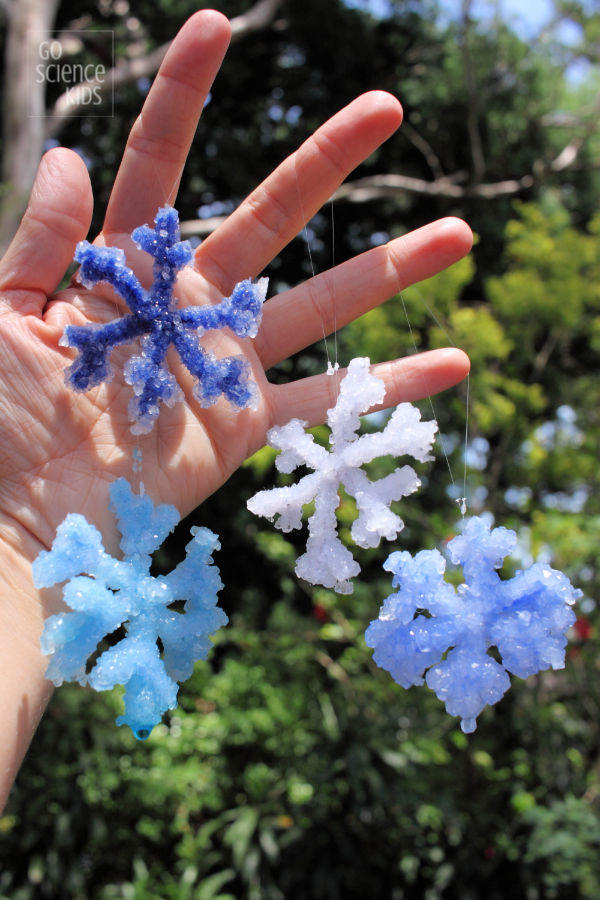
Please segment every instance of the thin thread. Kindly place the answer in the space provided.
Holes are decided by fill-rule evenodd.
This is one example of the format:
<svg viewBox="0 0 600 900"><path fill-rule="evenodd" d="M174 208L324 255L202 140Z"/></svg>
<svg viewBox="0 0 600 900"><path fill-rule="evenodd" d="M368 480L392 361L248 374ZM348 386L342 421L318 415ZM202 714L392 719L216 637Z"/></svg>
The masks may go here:
<svg viewBox="0 0 600 900"><path fill-rule="evenodd" d="M470 383L470 373L467 373L466 382L466 394L465 411L466 415L465 420L464 449L463 458L463 497L466 505L467 485L467 454L469 431L469 421Z"/></svg>
<svg viewBox="0 0 600 900"><path fill-rule="evenodd" d="M152 165L157 182L162 194L162 201L161 206L168 203L174 206L177 193L178 185L180 181L180 174L176 175L172 181L171 187L169 191L166 191L165 182L161 176L161 172L153 158L151 158ZM142 110L142 129L143 127L143 108ZM173 200L172 204L170 199L173 194Z"/></svg>
<svg viewBox="0 0 600 900"><path fill-rule="evenodd" d="M303 225L303 230L304 238L306 243L312 278L314 279L316 273L311 250L306 217L301 192L297 169L294 163L294 170L297 193ZM315 297L315 304L319 310L320 321L327 362L327 374L337 371L337 356L336 359L336 367L332 366L328 345L321 305L317 302Z"/></svg>
<svg viewBox="0 0 600 900"><path fill-rule="evenodd" d="M132 452L132 474L138 476L138 492L141 497L145 492L145 487L143 479L143 454L140 444L137 442ZM159 204L159 208L170 202L169 199L171 192L167 193L164 184L160 171L155 162L153 160L152 165L154 171L156 182L160 189L162 199ZM115 301L115 307L118 315L122 314ZM177 179L173 183L172 191L175 190ZM150 223L138 223L141 225Z"/></svg>
<svg viewBox="0 0 600 900"><path fill-rule="evenodd" d="M420 302L434 321L443 332L449 341L452 341L452 338L447 329L437 316L432 308L421 298Z"/></svg>
<svg viewBox="0 0 600 900"><path fill-rule="evenodd" d="M333 332L334 338L335 364L334 369L339 368L338 355L338 343L337 320L337 301L335 285L335 279L332 279L333 322L334 328ZM332 273L335 268L335 229L334 206L334 200L332 196L330 203L331 240L332 238L331 265Z"/></svg>
<svg viewBox="0 0 600 900"><path fill-rule="evenodd" d="M463 484L463 496L456 500L463 518L467 511L466 494L467 470L466 454L468 438L469 406L469 377L467 374L467 389L466 412L464 457ZM419 352L417 346L405 301L402 292L400 296L410 336L413 346L415 354ZM453 476L451 464L442 437L441 431L438 431L439 442L445 459L452 485L457 486ZM427 398L435 421L438 422L432 397L424 377L423 379L424 386L427 394ZM436 323L442 330L451 342L451 338L446 329L428 306L423 301L423 304Z"/></svg>
<svg viewBox="0 0 600 900"><path fill-rule="evenodd" d="M142 497L145 493L142 470L143 462L143 455L139 444L134 447L132 455L132 469L134 474L138 474L138 492Z"/></svg>
<svg viewBox="0 0 600 900"><path fill-rule="evenodd" d="M469 432L469 428L470 410L469 406L470 398L470 373L467 373L466 380L465 421L463 457L463 478L462 497L457 499L463 518L466 512L467 494L467 455ZM425 301L421 300L422 304L435 322L445 335L449 342L454 343L453 339L448 330Z"/></svg>

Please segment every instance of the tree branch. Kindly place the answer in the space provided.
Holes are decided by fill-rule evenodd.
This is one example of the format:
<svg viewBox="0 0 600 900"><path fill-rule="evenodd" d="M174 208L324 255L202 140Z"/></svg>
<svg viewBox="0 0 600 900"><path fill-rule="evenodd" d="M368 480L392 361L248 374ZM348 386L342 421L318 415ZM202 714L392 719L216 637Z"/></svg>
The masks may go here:
<svg viewBox="0 0 600 900"><path fill-rule="evenodd" d="M224 215L222 216L216 216L203 219L191 220L185 220L180 223L180 232L182 237L187 238L194 236L204 236L211 233L228 218Z"/></svg>
<svg viewBox="0 0 600 900"><path fill-rule="evenodd" d="M232 34L232 42L242 39L252 32L262 30L271 24L279 7L281 6L282 0L260 0L245 13L238 16L231 20Z"/></svg>
<svg viewBox="0 0 600 900"><path fill-rule="evenodd" d="M414 127L410 122L404 120L402 126L402 133L423 156L436 180L444 178L445 176L441 162L431 146Z"/></svg>
<svg viewBox="0 0 600 900"><path fill-rule="evenodd" d="M363 202L380 197L392 197L406 192L422 194L428 196L441 196L458 199L470 197L489 199L513 195L530 188L541 179L546 172L560 172L573 166L588 137L595 132L595 124L587 129L586 135L573 138L548 165L540 160L533 164L533 172L517 178L488 183L460 185L457 181L457 177L445 177L429 181L413 177L394 174L380 175L367 177L343 184L334 195L334 199L344 199L354 202Z"/></svg>
<svg viewBox="0 0 600 900"><path fill-rule="evenodd" d="M526 175L519 179L511 179L488 184L464 185L457 184L450 177L429 181L409 176L393 174L386 174L367 177L342 185L334 195L334 199L344 199L353 202L363 202L380 197L393 197L407 192L431 196L440 196L459 199L469 197L479 197L489 199L514 194L532 186L534 182L533 175Z"/></svg>
<svg viewBox="0 0 600 900"><path fill-rule="evenodd" d="M95 95L104 99L111 95L115 88L132 83L142 78L150 77L156 73L172 42L167 42L141 57L119 61L116 66L108 71L101 82L97 80L86 82L85 86L94 89ZM256 31L266 28L273 20L282 0L260 0L245 13L231 20L232 34L232 43L239 41ZM46 118L46 138L55 137L69 120L75 116L84 104L81 89L85 85L79 84L59 97Z"/></svg>
<svg viewBox="0 0 600 900"><path fill-rule="evenodd" d="M367 177L343 184L333 195L333 199L337 201L344 200L355 203L359 203L382 198L394 198L406 193L415 193L427 196L440 196L459 199L470 197L479 197L487 199L513 195L532 186L534 182L533 176L527 175L522 178L487 184L462 186L455 183L449 177L430 182L417 178L394 174L386 174ZM224 222L227 216L217 216L204 219L188 220L181 223L181 234L185 237L208 235Z"/></svg>

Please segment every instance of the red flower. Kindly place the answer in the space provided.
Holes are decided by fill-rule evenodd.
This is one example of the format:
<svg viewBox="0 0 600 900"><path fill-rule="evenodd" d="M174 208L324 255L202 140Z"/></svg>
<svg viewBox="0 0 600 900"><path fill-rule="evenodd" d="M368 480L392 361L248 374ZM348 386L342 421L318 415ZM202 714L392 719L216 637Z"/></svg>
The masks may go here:
<svg viewBox="0 0 600 900"><path fill-rule="evenodd" d="M583 642L588 640L591 636L593 630L590 622L588 618L584 616L579 616L573 626L573 628L578 639Z"/></svg>
<svg viewBox="0 0 600 900"><path fill-rule="evenodd" d="M327 610L322 605L317 603L313 607L313 616L317 621L322 623L328 620L329 616Z"/></svg>

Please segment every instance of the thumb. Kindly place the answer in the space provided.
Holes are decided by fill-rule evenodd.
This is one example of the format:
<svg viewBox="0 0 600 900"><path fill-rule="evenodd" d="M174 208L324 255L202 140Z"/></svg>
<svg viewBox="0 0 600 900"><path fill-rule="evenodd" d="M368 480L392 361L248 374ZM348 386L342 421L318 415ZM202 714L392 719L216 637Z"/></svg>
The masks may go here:
<svg viewBox="0 0 600 900"><path fill-rule="evenodd" d="M74 152L65 148L55 148L45 154L40 163L27 208L17 232L0 264L0 308L40 314L47 297L55 290L72 259L76 243L85 237L90 226L93 204L90 180L83 160Z"/></svg>

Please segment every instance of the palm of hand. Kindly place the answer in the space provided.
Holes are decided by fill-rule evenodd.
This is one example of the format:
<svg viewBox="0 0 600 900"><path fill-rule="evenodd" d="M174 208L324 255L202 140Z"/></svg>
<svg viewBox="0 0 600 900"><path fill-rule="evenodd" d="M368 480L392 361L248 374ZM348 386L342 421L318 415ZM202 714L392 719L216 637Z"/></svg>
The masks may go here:
<svg viewBox="0 0 600 900"><path fill-rule="evenodd" d="M131 478L133 449L143 447L143 473L152 473L153 499L172 502L185 514L195 505L191 498L207 496L229 477L252 451L261 446L270 423L270 386L252 342L226 333L203 338L218 356L245 354L262 397L257 410L237 412L223 399L213 407L203 409L191 395L191 378L174 357L170 361L187 400L170 409L164 408L151 434L139 438L131 433L127 407L132 389L122 382L122 365L132 349L117 349L111 356L116 376L111 383L77 395L65 385L64 371L74 352L57 346L65 324L82 324L90 319L78 312L81 307L94 310L93 321L107 321L116 315L114 299L97 291L69 288L54 297L41 319L35 316L10 317L0 321L0 396L11 399L5 406L0 436L0 506L4 514L15 519L45 544L50 543L57 525L69 511L80 511L110 533L112 519L107 506L107 484L120 475ZM201 280L199 274L190 271L186 278L187 291L197 289ZM44 509L49 513L47 522L40 514Z"/></svg>

